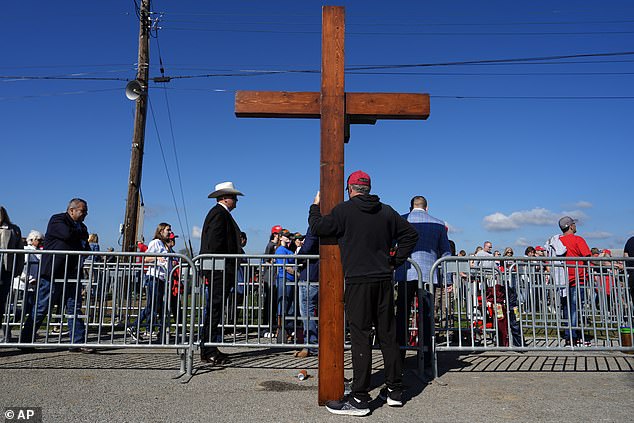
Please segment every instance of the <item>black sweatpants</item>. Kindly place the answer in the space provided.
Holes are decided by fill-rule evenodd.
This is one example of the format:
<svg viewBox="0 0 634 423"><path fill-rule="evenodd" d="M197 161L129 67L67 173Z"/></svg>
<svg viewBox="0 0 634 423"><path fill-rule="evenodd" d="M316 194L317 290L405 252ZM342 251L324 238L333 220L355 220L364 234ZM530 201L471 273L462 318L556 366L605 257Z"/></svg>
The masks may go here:
<svg viewBox="0 0 634 423"><path fill-rule="evenodd" d="M396 338L396 332L394 310L394 294L392 280L366 281L354 283L346 283L344 297L345 310L351 338L353 373L352 392L356 399L369 401L371 399L368 393L370 388L372 361L372 343L371 332L374 325L383 356L386 382L387 387L394 390L402 390L402 364L400 359L399 348Z"/></svg>

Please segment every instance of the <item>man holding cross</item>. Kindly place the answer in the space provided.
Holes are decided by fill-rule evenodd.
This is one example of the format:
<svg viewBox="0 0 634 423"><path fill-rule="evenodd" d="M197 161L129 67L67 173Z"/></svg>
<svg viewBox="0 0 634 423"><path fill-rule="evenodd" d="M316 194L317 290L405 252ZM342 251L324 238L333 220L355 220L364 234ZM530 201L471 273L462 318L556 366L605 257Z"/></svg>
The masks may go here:
<svg viewBox="0 0 634 423"><path fill-rule="evenodd" d="M319 237L336 237L340 248L345 281L344 306L350 331L353 369L352 393L337 401L327 401L326 406L329 411L335 414L362 416L369 414L369 389L371 376L372 354L371 331L374 326L383 355L387 387L382 389L380 395L391 406L402 406L402 366L396 336L394 309L394 291L392 281L392 271L405 261L416 245L418 234L414 227L389 206L380 202L378 195L370 195L371 181L369 175L358 170L348 177L347 190L350 199L334 207L329 215L322 216L320 210L320 193L318 192L309 213L310 231ZM392 256L389 252L396 242L397 246L396 254Z"/></svg>

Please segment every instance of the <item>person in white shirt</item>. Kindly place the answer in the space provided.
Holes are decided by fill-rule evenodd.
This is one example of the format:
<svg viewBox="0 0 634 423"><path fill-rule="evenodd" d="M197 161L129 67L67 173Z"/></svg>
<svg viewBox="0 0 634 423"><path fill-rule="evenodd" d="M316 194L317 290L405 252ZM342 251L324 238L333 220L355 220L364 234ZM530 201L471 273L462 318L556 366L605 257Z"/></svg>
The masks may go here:
<svg viewBox="0 0 634 423"><path fill-rule="evenodd" d="M134 340L142 342L148 340L151 342L162 343L165 298L167 286L166 285L166 278L168 271L169 258L159 255L169 253L167 243L172 233L171 226L167 223L161 223L157 226L153 240L149 243L147 251L145 252L144 263L150 263L146 271L144 285L146 292L146 304L144 309L140 312L136 321L130 323L127 330L128 335ZM140 332L140 323L146 322L146 331L142 335ZM157 333L152 332L154 327L157 327Z"/></svg>

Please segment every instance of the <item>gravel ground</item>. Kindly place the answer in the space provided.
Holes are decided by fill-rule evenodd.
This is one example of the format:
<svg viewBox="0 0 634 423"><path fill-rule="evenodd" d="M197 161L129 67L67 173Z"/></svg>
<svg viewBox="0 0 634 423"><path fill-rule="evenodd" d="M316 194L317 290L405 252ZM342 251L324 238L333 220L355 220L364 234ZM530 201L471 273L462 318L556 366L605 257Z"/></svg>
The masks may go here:
<svg viewBox="0 0 634 423"><path fill-rule="evenodd" d="M177 422L194 421L323 422L349 420L354 418L332 415L317 403L317 358L297 359L288 351L274 350L224 349L235 356L233 363L225 367L212 367L196 361L194 377L176 379L180 360L174 351L112 350L90 355L56 351L22 354L14 350L0 351L0 372L3 384L0 394L2 407L42 407L43 422ZM404 422L482 422L502 421L577 422L581 421L630 422L634 416L634 356L617 353L524 353L441 354L439 368L440 377L431 383L422 382L411 369L405 371L406 403L403 408L391 408L377 399L371 402L372 414L365 420ZM373 397L377 397L382 379L381 361L378 352L374 361L375 371ZM301 369L306 369L310 377L300 382L296 376ZM346 376L351 377L349 353L346 353ZM407 364L413 366L414 360L412 356Z"/></svg>

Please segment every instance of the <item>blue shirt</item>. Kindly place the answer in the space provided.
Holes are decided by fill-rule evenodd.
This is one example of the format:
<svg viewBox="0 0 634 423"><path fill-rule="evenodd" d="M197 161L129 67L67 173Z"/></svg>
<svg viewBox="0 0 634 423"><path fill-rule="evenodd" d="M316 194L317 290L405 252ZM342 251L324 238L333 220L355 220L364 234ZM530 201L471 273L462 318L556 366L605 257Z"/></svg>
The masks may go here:
<svg viewBox="0 0 634 423"><path fill-rule="evenodd" d="M287 271L285 267L288 265L291 265L295 263L295 259L280 259L282 258L274 260L276 264L280 265L278 269L278 279L283 280L286 274L286 280L293 281L294 279L294 275ZM287 248L283 246L279 246L274 253L277 255L294 255L294 252Z"/></svg>

